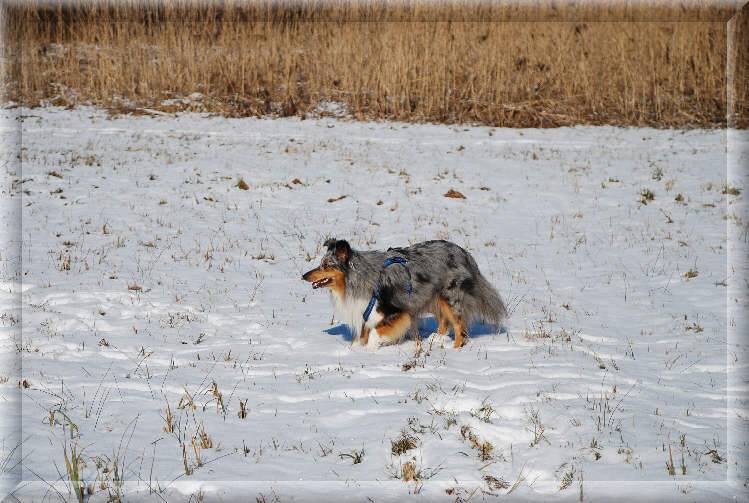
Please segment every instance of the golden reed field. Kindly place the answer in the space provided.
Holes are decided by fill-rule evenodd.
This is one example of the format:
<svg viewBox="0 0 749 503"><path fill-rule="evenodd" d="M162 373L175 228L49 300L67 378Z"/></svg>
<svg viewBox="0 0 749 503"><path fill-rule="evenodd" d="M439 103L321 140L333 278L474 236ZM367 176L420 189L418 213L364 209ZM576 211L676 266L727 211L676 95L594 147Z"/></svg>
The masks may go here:
<svg viewBox="0 0 749 503"><path fill-rule="evenodd" d="M232 116L268 115L305 116L325 102L343 103L354 118L447 123L471 123L518 127L549 127L577 124L643 125L661 127L726 127L729 102L733 124L746 128L749 111L747 8L729 24L741 7L741 1L585 2L484 2L460 0L383 2L362 0L221 2L163 1L32 1L3 2L3 100L34 106L45 102L65 106L91 102L117 112L200 110ZM195 92L202 94L199 100L180 100Z"/></svg>

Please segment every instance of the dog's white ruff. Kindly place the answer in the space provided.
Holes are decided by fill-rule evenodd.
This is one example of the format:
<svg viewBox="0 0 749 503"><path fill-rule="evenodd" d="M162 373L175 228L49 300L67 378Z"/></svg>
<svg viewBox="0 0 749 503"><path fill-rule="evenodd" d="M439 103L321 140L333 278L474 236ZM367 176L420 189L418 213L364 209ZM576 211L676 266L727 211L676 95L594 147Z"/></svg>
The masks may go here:
<svg viewBox="0 0 749 503"><path fill-rule="evenodd" d="M364 322L363 318L363 314L367 307L370 299L361 299L341 298L333 293L332 297L335 309L336 319L349 327L353 334L353 342L358 341L361 335L361 329ZM383 319L382 314L377 311L377 301L375 304L365 325L370 329L367 346L371 350L376 349L381 346L392 344L398 341L387 338L380 337L374 327Z"/></svg>
<svg viewBox="0 0 749 503"><path fill-rule="evenodd" d="M332 294L336 318L341 322L348 326L354 335L354 339L357 340L361 334L361 329L363 321L363 314L369 302L369 299L363 299L341 298L337 294Z"/></svg>

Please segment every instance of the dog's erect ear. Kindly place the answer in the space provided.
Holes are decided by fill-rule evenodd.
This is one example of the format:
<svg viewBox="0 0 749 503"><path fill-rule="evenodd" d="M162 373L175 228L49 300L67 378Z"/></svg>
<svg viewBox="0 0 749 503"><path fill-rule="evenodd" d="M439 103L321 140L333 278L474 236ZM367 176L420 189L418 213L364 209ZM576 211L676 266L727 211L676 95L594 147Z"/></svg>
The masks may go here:
<svg viewBox="0 0 749 503"><path fill-rule="evenodd" d="M351 248L348 242L344 240L340 240L335 242L335 255L338 260L345 263L348 262L351 255Z"/></svg>
<svg viewBox="0 0 749 503"><path fill-rule="evenodd" d="M332 250L337 240L334 238L328 238L324 243L324 247L329 250Z"/></svg>

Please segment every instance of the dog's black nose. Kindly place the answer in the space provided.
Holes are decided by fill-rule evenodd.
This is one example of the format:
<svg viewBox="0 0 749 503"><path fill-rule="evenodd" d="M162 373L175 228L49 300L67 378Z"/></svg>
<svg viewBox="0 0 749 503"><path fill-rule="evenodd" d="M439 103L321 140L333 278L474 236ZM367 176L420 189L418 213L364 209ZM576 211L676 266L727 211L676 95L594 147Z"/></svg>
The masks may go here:
<svg viewBox="0 0 749 503"><path fill-rule="evenodd" d="M318 270L320 268L315 268L311 270L302 275L302 280L307 281L311 281L310 276Z"/></svg>

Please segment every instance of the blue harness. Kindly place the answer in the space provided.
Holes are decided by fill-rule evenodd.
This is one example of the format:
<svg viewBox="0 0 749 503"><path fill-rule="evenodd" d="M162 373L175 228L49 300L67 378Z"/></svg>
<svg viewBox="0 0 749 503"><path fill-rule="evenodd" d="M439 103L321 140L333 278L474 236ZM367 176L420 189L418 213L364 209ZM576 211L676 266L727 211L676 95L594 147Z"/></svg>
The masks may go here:
<svg viewBox="0 0 749 503"><path fill-rule="evenodd" d="M363 318L364 322L367 322L370 316L376 302L380 298L380 293L379 280L377 285L369 302L363 314ZM386 268L394 264L406 264L407 260L404 258L395 256L397 257L386 258L383 264L383 268ZM412 293L412 286L410 280L407 286L407 290L409 297Z"/></svg>

